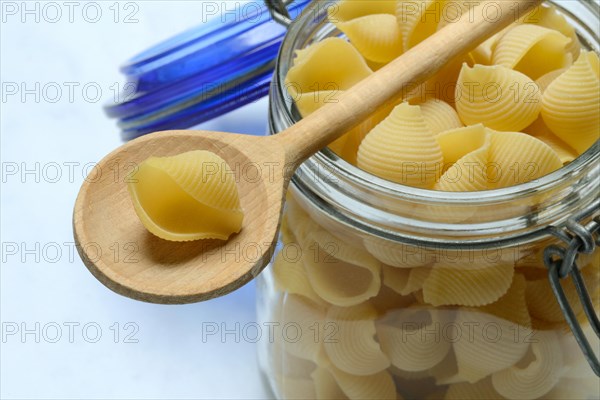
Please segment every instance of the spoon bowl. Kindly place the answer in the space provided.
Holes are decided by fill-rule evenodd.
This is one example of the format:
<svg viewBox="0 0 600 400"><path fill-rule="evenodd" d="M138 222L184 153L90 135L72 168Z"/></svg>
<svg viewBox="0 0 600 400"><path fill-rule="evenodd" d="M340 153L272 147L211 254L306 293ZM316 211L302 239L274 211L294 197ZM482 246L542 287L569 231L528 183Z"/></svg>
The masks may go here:
<svg viewBox="0 0 600 400"><path fill-rule="evenodd" d="M274 136L260 137L218 132L198 131L167 131L148 135L125 144L104 158L83 184L75 205L73 220L75 241L81 257L94 276L111 289L126 296L149 302L174 304L202 301L228 293L255 277L267 264L273 252L285 195L291 175L303 161L362 121L380 107L396 103L408 87L416 87L457 57L470 50L538 5L542 0L494 1L499 18L487 19L486 8L489 2L483 1L458 21L448 25L339 96L338 102L327 104L286 130ZM192 150L209 150L223 158L235 172L244 218L242 230L227 241L205 240L184 243L163 241L147 232L135 213L127 188L127 180L133 179L137 166L150 156L171 156Z"/></svg>
<svg viewBox="0 0 600 400"><path fill-rule="evenodd" d="M287 179L283 176L285 160L281 146L271 137L255 137L208 131L165 131L142 137L126 144L104 158L96 167L83 184L75 205L73 220L76 243L81 258L95 277L112 290L128 297L154 303L191 303L219 296L236 289L255 277L269 261L274 249ZM226 160L235 173L241 206L245 214L242 230L227 241L217 240L202 240L190 242L172 242L160 239L147 231L136 214L127 188L128 181L134 179L138 164L151 156L172 156L191 149L207 150L215 153Z"/></svg>

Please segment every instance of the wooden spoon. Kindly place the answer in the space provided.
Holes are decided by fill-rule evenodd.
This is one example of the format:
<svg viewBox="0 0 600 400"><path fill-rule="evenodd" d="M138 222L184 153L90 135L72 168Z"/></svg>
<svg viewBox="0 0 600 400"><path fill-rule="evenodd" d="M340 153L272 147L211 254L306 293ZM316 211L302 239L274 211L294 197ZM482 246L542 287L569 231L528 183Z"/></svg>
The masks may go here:
<svg viewBox="0 0 600 400"><path fill-rule="evenodd" d="M343 94L337 103L330 103L279 134L265 137L206 131L169 131L151 134L127 143L105 157L82 185L74 210L73 222L75 239L80 256L95 277L112 290L123 295L148 302L173 304L196 302L220 296L236 289L255 277L268 264L273 252L286 191L291 175L303 161L363 120L380 106L399 97L408 86L423 82L455 57L468 51L539 4L540 0L484 1L456 23L450 24ZM228 241L208 240L183 243L164 241L147 232L136 215L127 190L127 179L136 166L150 156L171 156L194 149L205 149L220 155L236 172L241 203L245 216L242 231Z"/></svg>

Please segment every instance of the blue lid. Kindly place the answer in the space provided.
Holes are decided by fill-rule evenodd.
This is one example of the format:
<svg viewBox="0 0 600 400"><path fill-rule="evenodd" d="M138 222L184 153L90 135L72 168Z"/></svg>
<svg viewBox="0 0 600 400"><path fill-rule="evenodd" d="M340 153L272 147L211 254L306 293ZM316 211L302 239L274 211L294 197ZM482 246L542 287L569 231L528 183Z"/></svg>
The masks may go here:
<svg viewBox="0 0 600 400"><path fill-rule="evenodd" d="M286 31L284 27L271 19L268 9L255 3L250 7L243 3L236 2L237 8L234 18L227 19L227 15L219 16L206 23L178 35L143 52L133 58L121 68L128 82L116 103L104 106L107 116L117 118L123 140L129 140L147 133L169 129L185 129L228 112L264 96L268 93L277 54ZM311 0L296 0L289 8L290 15L295 18Z"/></svg>

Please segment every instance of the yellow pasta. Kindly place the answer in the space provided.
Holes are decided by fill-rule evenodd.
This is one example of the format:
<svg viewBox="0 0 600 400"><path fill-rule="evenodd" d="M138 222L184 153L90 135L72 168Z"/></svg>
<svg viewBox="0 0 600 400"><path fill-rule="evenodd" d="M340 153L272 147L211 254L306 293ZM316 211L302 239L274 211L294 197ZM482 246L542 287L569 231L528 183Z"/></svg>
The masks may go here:
<svg viewBox="0 0 600 400"><path fill-rule="evenodd" d="M506 293L496 301L483 307L477 308L482 312L490 314L507 321L511 321L520 326L531 328L532 324L531 317L528 310L526 299L526 289L527 285L525 277L519 273L515 273L510 287Z"/></svg>
<svg viewBox="0 0 600 400"><path fill-rule="evenodd" d="M600 110L598 106L600 102L600 71L598 55L593 52L582 51L580 56L570 68L554 80L547 88L543 95L541 115L544 121L551 131L580 154L587 150L599 138L600 124Z"/></svg>
<svg viewBox="0 0 600 400"><path fill-rule="evenodd" d="M535 81L541 93L543 94L549 85L557 78L567 70L568 69L564 68L562 69L558 69L547 73L542 76Z"/></svg>
<svg viewBox="0 0 600 400"><path fill-rule="evenodd" d="M508 399L534 399L541 398L551 390L559 381L563 367L563 357L557 334L551 331L537 331L531 344L529 354L517 364L502 371L497 372L492 375L492 384L497 392Z"/></svg>
<svg viewBox="0 0 600 400"><path fill-rule="evenodd" d="M303 296L320 305L325 305L325 303L317 294L311 286L307 273L305 270L301 256L297 258L298 250L302 255L302 250L294 248L294 259L286 259L287 252L283 250L278 253L274 260L272 269L276 288L280 291Z"/></svg>
<svg viewBox="0 0 600 400"><path fill-rule="evenodd" d="M431 271L430 268L419 267L411 269L397 268L384 265L383 268L383 278L384 284L403 296L411 294L422 289L423 284Z"/></svg>
<svg viewBox="0 0 600 400"><path fill-rule="evenodd" d="M361 17L345 22L340 22L335 25L347 36L350 41L367 60L378 63L386 63L398 57L402 52L402 35L395 16L388 14L374 14Z"/></svg>
<svg viewBox="0 0 600 400"><path fill-rule="evenodd" d="M427 125L432 133L436 135L442 132L462 127L463 125L458 115L452 106L441 100L434 98L429 98L427 101L415 104L420 107L421 111Z"/></svg>
<svg viewBox="0 0 600 400"><path fill-rule="evenodd" d="M327 368L320 366L311 374L313 380L316 394L315 399L335 399L344 400L348 399L336 381L334 377Z"/></svg>
<svg viewBox="0 0 600 400"><path fill-rule="evenodd" d="M530 312L532 316L540 320L548 322L560 322L564 323L564 316L546 276L538 280L532 280L527 282L526 294L527 304ZM574 284L572 280L569 279L562 282L562 287L566 297L576 316L582 315L583 309ZM593 295L597 290L599 286L597 275L593 268L587 267L580 270L583 277L588 290ZM597 300L597 294L591 296Z"/></svg>
<svg viewBox="0 0 600 400"><path fill-rule="evenodd" d="M566 49L572 56L574 60L580 55L581 45L575 29L558 10L554 5L546 4L542 4L535 9L527 16L523 20L523 22L538 25L558 31L571 40Z"/></svg>
<svg viewBox="0 0 600 400"><path fill-rule="evenodd" d="M391 107L385 105L371 115L365 120L347 133L330 143L328 147L345 160L352 164L356 164L356 157L359 145L370 130L385 118L391 110ZM307 93L299 93L296 97L295 103L302 117L306 117L321 107L329 103L334 103L339 101L339 97L345 92L340 90L332 90L328 91L324 91Z"/></svg>
<svg viewBox="0 0 600 400"><path fill-rule="evenodd" d="M396 9L396 4L395 0L341 0L328 8L328 20L332 23L344 22L369 15L376 14L388 14L395 15Z"/></svg>
<svg viewBox="0 0 600 400"><path fill-rule="evenodd" d="M442 151L444 162L448 165L453 164L468 154L473 152L485 146L488 141L489 133L481 123L475 125L453 129L441 133L435 136Z"/></svg>
<svg viewBox="0 0 600 400"><path fill-rule="evenodd" d="M285 79L286 88L294 100L299 94L323 91L333 91L346 90L372 73L365 61L356 48L346 41L340 38L332 37L323 40L297 52L293 67L289 69Z"/></svg>
<svg viewBox="0 0 600 400"><path fill-rule="evenodd" d="M281 314L282 336L282 343L284 350L298 358L317 362L321 357L323 346L325 330L325 308L318 306L314 303L306 300L302 297L292 294L288 294L284 301Z"/></svg>
<svg viewBox="0 0 600 400"><path fill-rule="evenodd" d="M423 284L424 301L435 306L448 305L481 306L494 302L506 293L511 285L514 272L514 265L507 263L498 263L494 265L475 269L447 268L434 266Z"/></svg>
<svg viewBox="0 0 600 400"><path fill-rule="evenodd" d="M474 383L494 373L515 365L525 354L529 346L529 339L531 335L531 331L523 327L518 327L513 323L496 317L492 315L466 309L462 309L457 312L454 322L460 334L456 333L456 340L453 345L458 365L458 377L466 382Z"/></svg>
<svg viewBox="0 0 600 400"><path fill-rule="evenodd" d="M487 141L479 148L467 154L461 158L448 170L443 174L438 183L434 186L434 190L454 192L468 192L486 190L490 187L487 176L487 168L489 157L490 141L488 136ZM441 218L447 217L452 211L448 208Z"/></svg>
<svg viewBox="0 0 600 400"><path fill-rule="evenodd" d="M222 158L212 152L201 150L197 150L169 157L151 157L142 162L132 180L127 185L135 210L143 225L153 234L163 239L173 241L189 241L201 239L217 239L226 240L232 234L241 231L243 216L235 178L232 170Z"/></svg>
<svg viewBox="0 0 600 400"><path fill-rule="evenodd" d="M562 378L551 391L544 395L544 400L586 399L596 399L600 398L600 387L597 382L597 378L595 375L591 378L584 379ZM589 366L584 361L585 369L590 370ZM579 348L575 351L580 352Z"/></svg>
<svg viewBox="0 0 600 400"><path fill-rule="evenodd" d="M416 309L407 309L394 311L388 315L390 323L383 322L377 325L377 336L383 352L388 356L395 367L405 371L423 371L431 368L440 363L446 356L451 347L451 343L442 336L443 321L436 310Z"/></svg>
<svg viewBox="0 0 600 400"><path fill-rule="evenodd" d="M430 265L434 262L430 259L431 253L428 249L421 246L410 245L374 237L369 236L365 238L364 245L367 251L383 263L398 268L410 268Z"/></svg>
<svg viewBox="0 0 600 400"><path fill-rule="evenodd" d="M537 86L533 80L521 73L499 65L495 66L487 66L477 65L472 68L463 65L456 87L456 107L461 120L467 125L482 123L490 128L502 131L520 131L535 121L539 114L541 107L541 95Z"/></svg>
<svg viewBox="0 0 600 400"><path fill-rule="evenodd" d="M407 103L403 103L392 110L391 114L372 130L365 138L360 145L357 158L357 165L367 171L382 178L407 185L426 188L431 187L440 176L443 159L439 145L430 131L418 106L412 106Z"/></svg>
<svg viewBox="0 0 600 400"><path fill-rule="evenodd" d="M381 287L380 272L380 263L366 251L349 245L330 234L324 231L309 234L306 247L302 247L305 254L303 258L309 280L316 293L322 298L332 304L345 307L359 304L376 295Z"/></svg>
<svg viewBox="0 0 600 400"><path fill-rule="evenodd" d="M437 0L426 0L422 1L406 0L398 0L397 5L396 14L403 38L404 45L404 49L408 50L427 38L436 31L438 25L441 17L443 1Z"/></svg>
<svg viewBox="0 0 600 400"><path fill-rule="evenodd" d="M380 315L384 315L388 312L400 308L404 308L415 304L415 300L414 296L410 295L403 296L398 293L388 286L383 285L380 290L377 296L369 300L369 301L376 309Z"/></svg>
<svg viewBox="0 0 600 400"><path fill-rule="evenodd" d="M524 74L534 80L551 71L569 66L573 59L572 54L567 51L567 46L572 42L569 38L557 31L533 24L518 24L505 33L498 41L493 52L493 63L511 68Z"/></svg>
<svg viewBox="0 0 600 400"><path fill-rule="evenodd" d="M485 379L473 384L469 383L456 383L449 386L444 398L446 400L500 400L502 398L494 388L491 382L491 379Z"/></svg>
<svg viewBox="0 0 600 400"><path fill-rule="evenodd" d="M395 386L391 376L386 370L369 376L357 376L346 373L331 365L317 369L313 375L313 379L316 387L317 398L322 399L326 399L375 400L402 400L401 397L397 397Z"/></svg>
<svg viewBox="0 0 600 400"><path fill-rule="evenodd" d="M327 313L327 325L335 327L334 334L331 338L325 338L324 343L325 352L335 367L349 374L363 376L372 375L382 371L390 366L390 362L381 349L379 344L374 338L376 331L374 320L378 317L375 308L367 302L357 306L347 308L337 307L331 307Z"/></svg>
<svg viewBox="0 0 600 400"><path fill-rule="evenodd" d="M488 177L490 181L496 188L500 188L519 184L534 180L557 170L562 167L562 163L556 152L546 144L538 139L526 134L514 132L492 132L490 154L490 161L494 163L494 168L488 170Z"/></svg>

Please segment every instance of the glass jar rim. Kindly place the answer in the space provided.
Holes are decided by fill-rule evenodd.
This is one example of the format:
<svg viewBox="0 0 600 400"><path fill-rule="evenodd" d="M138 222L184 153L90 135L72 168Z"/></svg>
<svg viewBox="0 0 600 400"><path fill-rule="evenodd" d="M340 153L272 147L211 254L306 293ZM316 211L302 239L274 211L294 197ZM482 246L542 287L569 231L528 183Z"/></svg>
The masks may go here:
<svg viewBox="0 0 600 400"><path fill-rule="evenodd" d="M323 167L340 179L360 186L362 190L378 195L401 199L414 203L425 203L435 205L470 205L477 206L482 205L499 204L516 199L550 192L566 180L575 177L582 177L591 171L592 179L588 180L586 188L588 192L595 190L589 185L597 185L600 178L600 139L594 145L570 163L556 171L533 181L499 189L495 189L476 192L444 192L407 186L377 177L347 162L328 148L323 149L308 160L300 167L292 182L297 184L312 185L306 180L297 175ZM293 21L284 40L278 56L274 79L276 83L272 89L271 101L275 95L286 105L279 110L286 126L290 126L298 120L293 111L292 100L281 83L285 81L285 72L284 68L294 56L296 38L308 29L312 30L311 36L320 26L328 23L318 23L317 15L324 12L336 0L328 0L310 3L300 17ZM542 222L544 226L561 223L568 218L563 207L558 207L553 215L546 215ZM589 10L594 16L595 20L599 21L598 10L591 1L578 3ZM600 37L593 31L589 45L597 52L600 45ZM551 2L572 19L578 17L567 11L560 5L565 2L560 0ZM505 221L504 227L498 229L506 230L510 223ZM272 133L278 131L277 127L271 126ZM542 230L537 226L536 231ZM447 229L452 230L448 224ZM429 228L434 226L429 223ZM517 236L522 237L522 232Z"/></svg>

